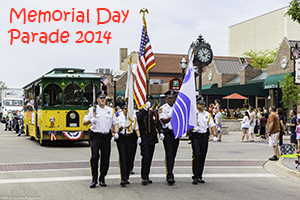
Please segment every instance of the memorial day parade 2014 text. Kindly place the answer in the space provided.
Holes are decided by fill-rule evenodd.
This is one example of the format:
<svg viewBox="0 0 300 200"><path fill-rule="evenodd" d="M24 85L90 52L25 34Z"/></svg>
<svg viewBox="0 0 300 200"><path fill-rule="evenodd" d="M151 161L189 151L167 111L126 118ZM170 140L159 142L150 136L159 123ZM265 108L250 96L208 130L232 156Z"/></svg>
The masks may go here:
<svg viewBox="0 0 300 200"><path fill-rule="evenodd" d="M12 23L16 20L23 20L23 24L30 23L46 23L62 21L74 22L83 23L90 23L90 8L85 11L77 11L72 7L72 11L68 11L54 10L55 11L30 10L27 12L25 8L18 10L11 8L10 13L10 23ZM19 40L23 43L28 44L38 42L45 44L52 43L68 43L69 41L70 33L67 31L62 31L57 29L52 32L48 33L44 32L23 32L17 29L11 29L7 32L10 34L10 45L13 45L14 40ZM125 23L126 20L129 14L129 10L113 11L106 8L96 8L97 16L97 25L107 24L111 22L120 23ZM74 43L103 43L103 40L106 40L106 44L109 44L109 40L112 39L111 32L107 31L77 31L75 35L78 35L77 39Z"/></svg>

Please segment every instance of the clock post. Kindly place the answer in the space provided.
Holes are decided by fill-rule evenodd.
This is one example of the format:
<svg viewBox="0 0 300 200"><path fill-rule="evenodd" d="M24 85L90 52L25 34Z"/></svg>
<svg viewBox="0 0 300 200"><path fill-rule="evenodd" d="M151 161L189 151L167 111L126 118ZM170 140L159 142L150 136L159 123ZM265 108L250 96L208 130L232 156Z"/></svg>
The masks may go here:
<svg viewBox="0 0 300 200"><path fill-rule="evenodd" d="M203 35L199 35L194 45L194 57L193 64L198 67L199 79L199 90L198 95L201 96L202 96L202 76L203 68L211 63L213 58L213 53L210 44L206 42L202 36Z"/></svg>
<svg viewBox="0 0 300 200"><path fill-rule="evenodd" d="M296 85L296 60L299 58L300 54L300 50L297 43L296 42L295 47L291 47L290 59L293 60L294 60L294 82Z"/></svg>

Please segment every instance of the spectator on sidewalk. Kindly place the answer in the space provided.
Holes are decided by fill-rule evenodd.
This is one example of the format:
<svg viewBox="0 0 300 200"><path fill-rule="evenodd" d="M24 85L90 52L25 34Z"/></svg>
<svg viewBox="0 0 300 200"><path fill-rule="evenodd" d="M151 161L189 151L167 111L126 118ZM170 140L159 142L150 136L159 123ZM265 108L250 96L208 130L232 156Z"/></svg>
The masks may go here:
<svg viewBox="0 0 300 200"><path fill-rule="evenodd" d="M222 134L222 114L219 109L220 108L216 108L215 111L216 111L215 118L216 129L217 131L218 142L221 142Z"/></svg>
<svg viewBox="0 0 300 200"><path fill-rule="evenodd" d="M241 128L242 126L242 131L243 135L242 136L241 142L244 142L244 138L246 134L246 142L249 142L249 138L248 131L250 124L250 117L248 112L244 112L244 116L241 122L242 123Z"/></svg>
<svg viewBox="0 0 300 200"><path fill-rule="evenodd" d="M257 137L260 137L261 136L260 131L260 119L262 116L261 108L259 108L258 107L256 116L257 120L257 130L258 128L257 133L258 131Z"/></svg>
<svg viewBox="0 0 300 200"><path fill-rule="evenodd" d="M280 128L277 116L275 112L276 111L274 106L270 106L269 111L270 115L268 121L268 125L267 127L269 139L269 145L272 146L273 146L274 156L270 158L268 159L272 161L277 161L279 156L278 145L278 138L280 130Z"/></svg>
<svg viewBox="0 0 300 200"><path fill-rule="evenodd" d="M234 113L234 117L237 118L239 118L241 113L240 114L240 109L238 107Z"/></svg>
<svg viewBox="0 0 300 200"><path fill-rule="evenodd" d="M296 132L297 146L296 150L300 150L300 119L297 120Z"/></svg>
<svg viewBox="0 0 300 200"><path fill-rule="evenodd" d="M249 110L247 111L249 114L250 118L250 122L249 133L251 137L251 142L254 142L254 130L256 123L255 114L252 106L249 106Z"/></svg>
<svg viewBox="0 0 300 200"><path fill-rule="evenodd" d="M280 127L279 143L279 146L283 145L283 135L285 134L284 125L283 114L283 110L282 108L278 108L277 107L276 112L278 116Z"/></svg>
<svg viewBox="0 0 300 200"><path fill-rule="evenodd" d="M265 114L263 113L260 115L263 116L259 119L260 121L260 132L261 138L266 140L266 137L265 132L266 134L265 124L267 123L267 119L265 118Z"/></svg>
<svg viewBox="0 0 300 200"><path fill-rule="evenodd" d="M290 112L290 116L292 117L291 123L290 124L286 124L290 127L291 134L290 139L290 143L297 148L296 132L295 129L296 131L297 119L296 112L295 110L291 110Z"/></svg>

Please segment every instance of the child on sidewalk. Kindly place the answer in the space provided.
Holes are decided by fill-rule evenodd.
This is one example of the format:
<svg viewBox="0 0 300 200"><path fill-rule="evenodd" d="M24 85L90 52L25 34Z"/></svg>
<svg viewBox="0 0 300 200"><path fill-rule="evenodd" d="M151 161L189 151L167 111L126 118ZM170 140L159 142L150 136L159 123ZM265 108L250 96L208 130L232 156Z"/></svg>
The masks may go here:
<svg viewBox="0 0 300 200"><path fill-rule="evenodd" d="M297 146L297 150L300 150L300 119L298 119L297 122L296 128L296 132Z"/></svg>

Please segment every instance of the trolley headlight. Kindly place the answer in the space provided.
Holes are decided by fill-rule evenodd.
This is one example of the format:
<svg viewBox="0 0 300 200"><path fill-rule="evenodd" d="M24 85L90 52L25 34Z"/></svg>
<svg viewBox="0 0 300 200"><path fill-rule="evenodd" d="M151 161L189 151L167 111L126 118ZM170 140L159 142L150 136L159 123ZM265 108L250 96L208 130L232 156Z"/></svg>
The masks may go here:
<svg viewBox="0 0 300 200"><path fill-rule="evenodd" d="M53 123L55 120L54 116L53 118L52 116L50 119L50 123L51 121Z"/></svg>
<svg viewBox="0 0 300 200"><path fill-rule="evenodd" d="M70 118L74 120L76 118L76 114L75 113L71 113L70 116Z"/></svg>

